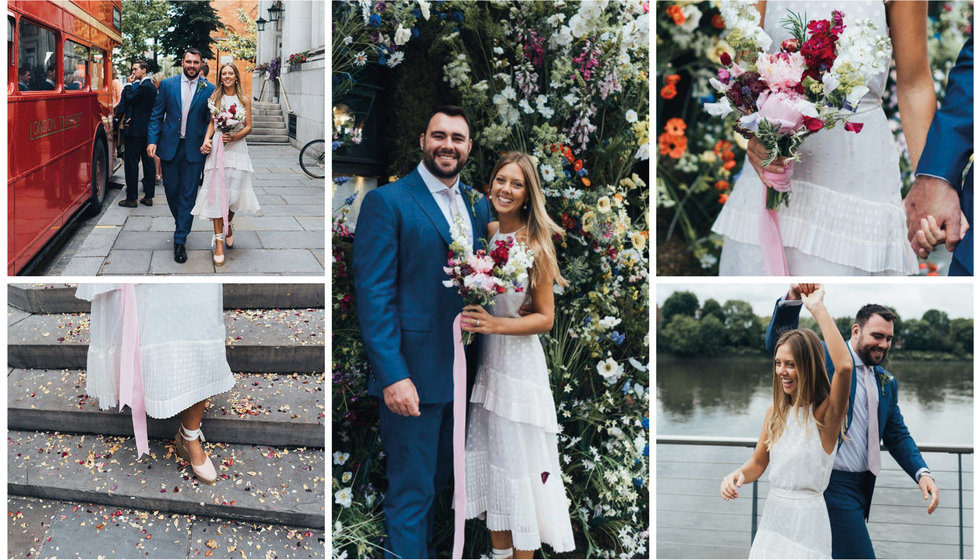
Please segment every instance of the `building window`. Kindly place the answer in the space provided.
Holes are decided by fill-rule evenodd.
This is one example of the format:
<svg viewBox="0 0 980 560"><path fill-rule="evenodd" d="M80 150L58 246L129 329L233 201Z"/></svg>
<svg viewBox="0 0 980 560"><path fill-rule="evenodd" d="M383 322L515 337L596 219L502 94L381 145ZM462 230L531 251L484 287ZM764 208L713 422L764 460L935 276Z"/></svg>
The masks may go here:
<svg viewBox="0 0 980 560"><path fill-rule="evenodd" d="M121 31L121 13L119 9L113 6L112 20L113 28L118 31Z"/></svg>
<svg viewBox="0 0 980 560"><path fill-rule="evenodd" d="M84 89L87 85L87 68L89 56L89 52L88 48L72 41L66 39L64 47L64 82L66 91L76 91Z"/></svg>
<svg viewBox="0 0 980 560"><path fill-rule="evenodd" d="M18 36L19 41L17 58L18 62L18 81L21 92L51 91L56 89L58 82L56 59L56 40L54 32L22 19L19 23Z"/></svg>

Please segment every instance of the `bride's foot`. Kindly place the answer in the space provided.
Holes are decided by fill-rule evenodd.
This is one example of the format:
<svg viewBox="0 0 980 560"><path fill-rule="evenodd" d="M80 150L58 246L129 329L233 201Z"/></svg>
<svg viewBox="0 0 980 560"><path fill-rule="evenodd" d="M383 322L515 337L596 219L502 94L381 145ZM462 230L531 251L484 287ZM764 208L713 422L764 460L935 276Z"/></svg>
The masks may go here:
<svg viewBox="0 0 980 560"><path fill-rule="evenodd" d="M224 245L225 235L220 233L213 235L212 241L213 253L213 261L216 266L223 266L224 262Z"/></svg>
<svg viewBox="0 0 980 560"><path fill-rule="evenodd" d="M229 221L228 226L228 232L225 239L225 246L231 249L234 245L234 233L232 229L231 223Z"/></svg>
<svg viewBox="0 0 980 560"><path fill-rule="evenodd" d="M178 455L190 464L196 478L205 484L215 484L217 477L215 467L203 449L201 442L205 439L200 429L189 430L182 425L175 438L175 448Z"/></svg>

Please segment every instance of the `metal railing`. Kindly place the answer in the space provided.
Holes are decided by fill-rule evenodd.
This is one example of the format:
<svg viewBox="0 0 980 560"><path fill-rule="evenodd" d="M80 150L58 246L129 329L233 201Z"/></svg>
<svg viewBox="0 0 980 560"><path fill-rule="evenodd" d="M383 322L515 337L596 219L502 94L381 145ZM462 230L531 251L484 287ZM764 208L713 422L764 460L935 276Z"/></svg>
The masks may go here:
<svg viewBox="0 0 980 560"><path fill-rule="evenodd" d="M971 445L931 444L917 444L919 452L945 453L957 454L958 484L959 544L959 557L964 559L963 478L963 471L962 458L964 454L973 454L974 449ZM718 437L658 435L655 443L670 445L686 445L728 447L740 447L755 448L758 439L742 437ZM756 534L758 519L758 479L753 482L752 497L752 508L751 537L753 541ZM881 451L887 451L887 446L881 445Z"/></svg>
<svg viewBox="0 0 980 560"><path fill-rule="evenodd" d="M276 80L279 84L282 95L285 102L286 108L289 115L294 113L289 102L288 97L288 93L286 89L279 76L277 76Z"/></svg>

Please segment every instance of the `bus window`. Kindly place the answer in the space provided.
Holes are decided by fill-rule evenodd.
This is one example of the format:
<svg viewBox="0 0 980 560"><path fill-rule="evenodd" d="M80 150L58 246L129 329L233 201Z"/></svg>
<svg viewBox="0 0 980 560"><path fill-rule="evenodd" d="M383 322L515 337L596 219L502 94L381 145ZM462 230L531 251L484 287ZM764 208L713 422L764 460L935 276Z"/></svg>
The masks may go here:
<svg viewBox="0 0 980 560"><path fill-rule="evenodd" d="M105 55L104 51L92 48L92 61L93 65L91 79L91 90L98 90L102 89L105 70Z"/></svg>
<svg viewBox="0 0 980 560"><path fill-rule="evenodd" d="M56 89L58 82L56 59L56 43L55 34L51 31L21 19L19 23L18 77L21 92L47 91Z"/></svg>
<svg viewBox="0 0 980 560"><path fill-rule="evenodd" d="M65 90L67 91L84 89L87 84L86 80L87 74L86 70L88 62L88 48L67 39L64 46L64 76Z"/></svg>

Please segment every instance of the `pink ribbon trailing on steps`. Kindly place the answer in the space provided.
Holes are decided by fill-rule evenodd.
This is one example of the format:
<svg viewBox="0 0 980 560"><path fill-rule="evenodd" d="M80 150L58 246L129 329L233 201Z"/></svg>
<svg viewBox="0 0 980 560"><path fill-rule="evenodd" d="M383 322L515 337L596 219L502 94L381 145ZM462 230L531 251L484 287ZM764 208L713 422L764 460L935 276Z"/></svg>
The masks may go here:
<svg viewBox="0 0 980 560"><path fill-rule="evenodd" d="M224 147L223 136L219 131L214 135L217 139L214 149L216 172L217 173L215 186L217 186L221 196L220 200L223 213L223 234L227 235L229 231L229 224L228 216L229 212L224 170ZM215 202L215 189L211 189L208 201L212 204Z"/></svg>
<svg viewBox="0 0 980 560"><path fill-rule="evenodd" d="M144 452L149 454L143 382L143 376L140 353L139 327L134 284L128 283L122 285L122 312L120 358L119 409L126 405L130 406L135 438L137 446L138 460Z"/></svg>
<svg viewBox="0 0 980 560"><path fill-rule="evenodd" d="M453 412L454 496L454 539L452 559L461 559L464 540L466 493L465 460L466 389L466 359L462 342L461 313L455 318L453 326L454 348L453 375L454 393Z"/></svg>

